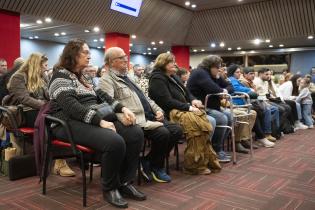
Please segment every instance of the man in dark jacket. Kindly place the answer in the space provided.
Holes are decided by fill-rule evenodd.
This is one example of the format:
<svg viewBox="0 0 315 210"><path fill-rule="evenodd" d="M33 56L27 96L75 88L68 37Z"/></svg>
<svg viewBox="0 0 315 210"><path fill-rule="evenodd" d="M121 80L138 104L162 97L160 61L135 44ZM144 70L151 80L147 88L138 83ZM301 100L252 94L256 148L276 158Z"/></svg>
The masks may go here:
<svg viewBox="0 0 315 210"><path fill-rule="evenodd" d="M213 55L209 55L203 59L196 70L193 70L187 84L187 87L194 96L198 99L204 102L206 97L209 94L228 93L234 92L231 84L221 77L222 72L221 67L222 60L220 57ZM231 125L231 112L227 109L223 111L220 108L221 96L212 96L205 105L207 109L207 114L216 119L216 126L224 126ZM227 138L229 131L225 128L216 128L212 140L213 149L217 152L220 162L230 162L230 156L223 151L224 140Z"/></svg>

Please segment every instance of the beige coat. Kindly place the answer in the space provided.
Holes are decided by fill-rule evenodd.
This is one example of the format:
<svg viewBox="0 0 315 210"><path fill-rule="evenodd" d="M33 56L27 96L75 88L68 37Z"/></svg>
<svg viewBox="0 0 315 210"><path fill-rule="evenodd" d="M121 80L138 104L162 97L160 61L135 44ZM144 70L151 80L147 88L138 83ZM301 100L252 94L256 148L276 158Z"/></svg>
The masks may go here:
<svg viewBox="0 0 315 210"><path fill-rule="evenodd" d="M129 87L124 80L117 76L111 71L109 71L100 79L98 87L107 93L112 97L118 101L124 106L131 110L136 116L136 124L137 124L147 130L154 129L163 125L162 123L158 122L146 121L144 109L140 100L136 92L129 88ZM154 113L158 111L164 112L153 100L146 96L147 99ZM122 117L122 114L117 114L119 121ZM140 90L142 89L137 85Z"/></svg>

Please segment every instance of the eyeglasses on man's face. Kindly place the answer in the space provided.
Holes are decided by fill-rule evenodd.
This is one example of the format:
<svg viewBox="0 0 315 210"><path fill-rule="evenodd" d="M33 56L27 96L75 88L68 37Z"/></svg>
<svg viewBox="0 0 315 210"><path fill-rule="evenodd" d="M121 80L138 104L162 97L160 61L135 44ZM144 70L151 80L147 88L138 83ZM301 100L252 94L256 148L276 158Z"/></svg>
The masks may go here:
<svg viewBox="0 0 315 210"><path fill-rule="evenodd" d="M128 56L127 55L123 55L123 56L116 57L112 59L113 61L117 59L121 60L122 61L126 61L124 62L128 61Z"/></svg>

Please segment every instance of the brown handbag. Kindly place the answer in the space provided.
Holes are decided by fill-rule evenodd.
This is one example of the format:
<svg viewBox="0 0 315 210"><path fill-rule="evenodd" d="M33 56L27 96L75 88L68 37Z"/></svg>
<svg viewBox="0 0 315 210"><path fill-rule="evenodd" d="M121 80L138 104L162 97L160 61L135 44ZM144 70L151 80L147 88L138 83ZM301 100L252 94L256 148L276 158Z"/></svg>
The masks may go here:
<svg viewBox="0 0 315 210"><path fill-rule="evenodd" d="M10 130L14 130L19 127L23 125L24 123L23 111L23 107L21 106L17 106L12 105L8 106L4 106L5 109L7 109L7 111L2 111L0 114L0 121L6 129Z"/></svg>

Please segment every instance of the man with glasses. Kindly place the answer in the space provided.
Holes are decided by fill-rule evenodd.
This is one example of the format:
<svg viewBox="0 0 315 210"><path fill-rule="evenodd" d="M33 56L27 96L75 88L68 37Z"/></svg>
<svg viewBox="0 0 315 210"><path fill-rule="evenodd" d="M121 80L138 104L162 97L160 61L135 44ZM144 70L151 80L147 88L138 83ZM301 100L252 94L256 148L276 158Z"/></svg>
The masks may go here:
<svg viewBox="0 0 315 210"><path fill-rule="evenodd" d="M164 115L162 110L158 105L144 94L140 87L128 77L128 57L122 49L117 47L113 47L106 50L105 55L105 64L109 66L109 72L102 77L99 83L99 88L106 92L118 101L124 106L131 110L136 116L136 122L143 130L145 137L151 141L151 150L147 156L143 159L141 161L143 169L142 172L143 177L148 181L154 180L158 182L171 182L171 177L164 171L164 159L172 149L176 141L182 137L182 131L179 125L170 123L164 119ZM119 114L117 118L121 119Z"/></svg>
<svg viewBox="0 0 315 210"><path fill-rule="evenodd" d="M4 75L7 71L7 61L5 59L1 58L0 59L0 76Z"/></svg>

